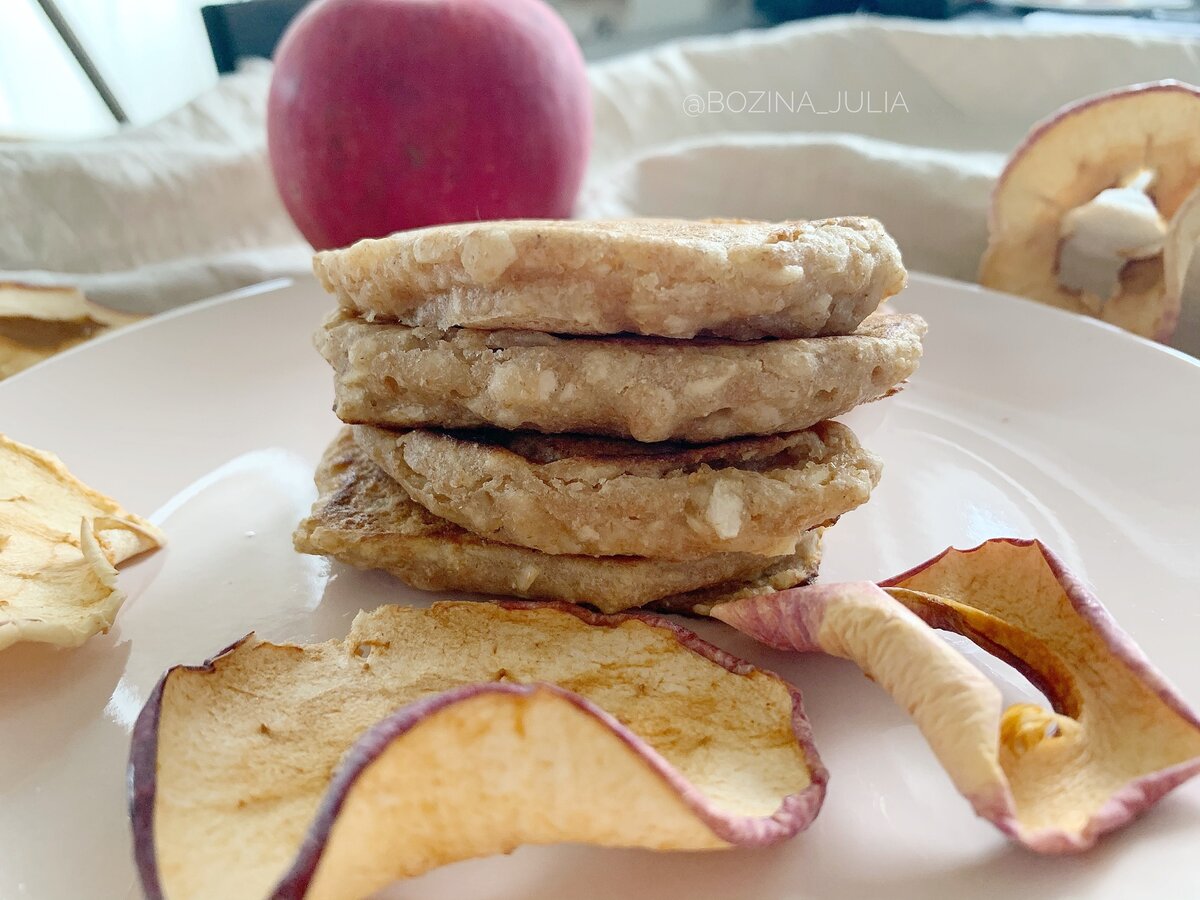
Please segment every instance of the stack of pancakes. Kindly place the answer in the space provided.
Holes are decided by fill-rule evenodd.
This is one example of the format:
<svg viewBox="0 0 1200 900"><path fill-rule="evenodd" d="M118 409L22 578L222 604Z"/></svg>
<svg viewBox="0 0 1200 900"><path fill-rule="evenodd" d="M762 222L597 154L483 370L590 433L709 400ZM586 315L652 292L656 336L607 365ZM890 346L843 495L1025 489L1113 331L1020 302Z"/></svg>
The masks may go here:
<svg viewBox="0 0 1200 900"><path fill-rule="evenodd" d="M335 372L336 414L349 425L326 451L317 471L318 500L295 534L296 547L362 567L386 569L414 587L586 603L607 612L640 606L700 610L719 600L791 587L815 577L824 527L867 500L880 475L880 463L844 425L826 420L890 392L918 367L925 324L918 316L876 313L880 301L903 288L905 276L896 244L873 219L845 218L813 222L766 223L733 221L485 222L423 229L316 255L315 272L340 305L315 338Z"/></svg>

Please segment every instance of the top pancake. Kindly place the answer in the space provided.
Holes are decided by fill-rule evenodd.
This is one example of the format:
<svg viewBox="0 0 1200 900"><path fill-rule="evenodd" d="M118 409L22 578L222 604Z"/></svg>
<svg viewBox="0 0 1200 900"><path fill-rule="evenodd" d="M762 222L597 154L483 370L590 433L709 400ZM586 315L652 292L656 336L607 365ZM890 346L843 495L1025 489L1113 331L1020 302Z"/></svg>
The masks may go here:
<svg viewBox="0 0 1200 900"><path fill-rule="evenodd" d="M314 272L341 305L367 318L440 328L512 329L564 334L637 334L676 338L704 335L743 340L849 334L886 298L902 289L907 279L896 244L875 219L848 217L808 222L695 221L654 219L600 221L528 220L467 223L414 230L315 255Z"/></svg>

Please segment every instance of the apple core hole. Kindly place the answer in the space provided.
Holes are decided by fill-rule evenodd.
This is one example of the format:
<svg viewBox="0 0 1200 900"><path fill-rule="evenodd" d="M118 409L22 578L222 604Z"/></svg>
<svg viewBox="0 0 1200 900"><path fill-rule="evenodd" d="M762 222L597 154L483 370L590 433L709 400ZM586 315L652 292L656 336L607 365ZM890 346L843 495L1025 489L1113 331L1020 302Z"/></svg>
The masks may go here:
<svg viewBox="0 0 1200 900"><path fill-rule="evenodd" d="M837 388L833 388L829 389L822 389L817 391L816 395L816 399L820 401L831 401L835 399L838 392Z"/></svg>
<svg viewBox="0 0 1200 900"><path fill-rule="evenodd" d="M398 381L391 375L383 377L382 382L385 390L392 394L398 394L400 389Z"/></svg>

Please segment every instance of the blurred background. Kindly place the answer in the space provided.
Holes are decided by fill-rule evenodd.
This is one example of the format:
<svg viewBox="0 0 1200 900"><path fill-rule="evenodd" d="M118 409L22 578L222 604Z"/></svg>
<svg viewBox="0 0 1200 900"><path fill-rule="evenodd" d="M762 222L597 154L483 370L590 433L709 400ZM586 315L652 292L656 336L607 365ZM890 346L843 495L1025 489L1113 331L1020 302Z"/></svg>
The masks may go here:
<svg viewBox="0 0 1200 900"><path fill-rule="evenodd" d="M550 0L578 40L590 65L580 76L594 125L571 213L582 218L723 216L776 221L855 214L877 217L898 242L909 269L974 282L989 240L988 209L1006 161L1035 124L1081 98L1168 78L1200 86L1200 27L1195 0ZM0 374L16 369L125 321L278 277L309 277L313 245L332 246L414 225L396 218L408 200L442 196L396 177L391 155L399 138L379 129L394 111L385 103L345 122L369 122L371 160L310 175L277 164L267 146L267 95L275 69L265 61L308 0L0 0L0 290L22 291L22 308L46 317L50 298L73 309L70 335L57 325L39 346L16 341L0 320ZM1081 157L1059 174L1097 171L1097 161L1124 159L1128 147L1180 146L1200 134L1200 104L1184 105L1165 122L1124 112L1072 151ZM336 239L307 233L276 189L281 178L302 193L301 218L336 207L356 232ZM1177 348L1200 354L1200 255L1196 253L1181 322L1169 340ZM465 128L486 132L519 127L487 106L472 110L457 99L436 113L449 121L466 108ZM306 95L320 107L324 86L342 86L363 70L355 64L316 76ZM521 187L505 176L491 196L527 205L545 172ZM495 168L465 150L456 183L478 188L475 176ZM402 63L406 45L388 31L371 59ZM568 116L536 132L565 146L574 133ZM358 190L383 171L396 192ZM344 138L276 144L328 149ZM378 10L370 0L353 13L370 19ZM419 224L452 220L424 209ZM564 215L538 207L524 216ZM377 212L389 221L367 224Z"/></svg>
<svg viewBox="0 0 1200 900"><path fill-rule="evenodd" d="M285 25L305 4L305 0L252 0L216 4L202 0L1 0L0 5L0 138L66 138L96 136L115 130L121 122L146 123L161 117L215 84L219 72L232 69L240 57L269 55ZM829 14L861 11L927 18L1021 19L1032 29L1071 29L1200 34L1193 0L1040 0L1010 0L985 3L968 0L552 0L577 35L589 59L601 59L682 36L720 33Z"/></svg>

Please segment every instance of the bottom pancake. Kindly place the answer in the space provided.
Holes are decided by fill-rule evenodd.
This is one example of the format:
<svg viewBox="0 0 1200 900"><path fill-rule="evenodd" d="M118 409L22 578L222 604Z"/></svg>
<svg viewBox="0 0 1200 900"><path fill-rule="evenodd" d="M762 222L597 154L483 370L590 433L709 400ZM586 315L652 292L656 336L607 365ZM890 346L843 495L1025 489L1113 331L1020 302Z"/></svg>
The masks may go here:
<svg viewBox="0 0 1200 900"><path fill-rule="evenodd" d="M310 515L297 527L293 541L300 552L329 556L356 567L386 570L413 587L427 590L484 593L531 599L554 599L589 605L608 613L653 603L678 611L703 608L734 596L778 590L811 580L819 566L822 528L806 533L793 555L766 557L743 553L725 553L681 563L632 556L599 558L573 555L554 555L486 540L429 513L361 451L348 428L342 431L321 459L315 478L319 494Z"/></svg>

